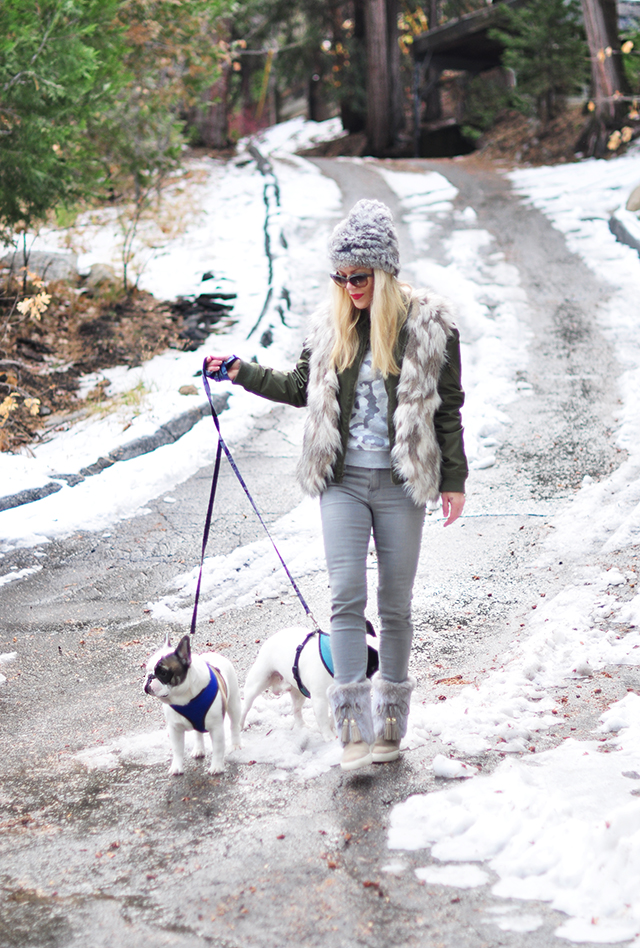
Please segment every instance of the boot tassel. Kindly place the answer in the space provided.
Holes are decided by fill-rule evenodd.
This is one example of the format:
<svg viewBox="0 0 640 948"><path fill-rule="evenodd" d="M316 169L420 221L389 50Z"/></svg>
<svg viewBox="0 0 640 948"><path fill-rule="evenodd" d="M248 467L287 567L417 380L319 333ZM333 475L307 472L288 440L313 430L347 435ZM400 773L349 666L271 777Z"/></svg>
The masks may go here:
<svg viewBox="0 0 640 948"><path fill-rule="evenodd" d="M344 718L341 735L341 740L343 744L351 743L360 743L363 739L360 730L355 719Z"/></svg>
<svg viewBox="0 0 640 948"><path fill-rule="evenodd" d="M384 725L383 737L385 741L399 741L401 737L399 728L396 716L387 716Z"/></svg>

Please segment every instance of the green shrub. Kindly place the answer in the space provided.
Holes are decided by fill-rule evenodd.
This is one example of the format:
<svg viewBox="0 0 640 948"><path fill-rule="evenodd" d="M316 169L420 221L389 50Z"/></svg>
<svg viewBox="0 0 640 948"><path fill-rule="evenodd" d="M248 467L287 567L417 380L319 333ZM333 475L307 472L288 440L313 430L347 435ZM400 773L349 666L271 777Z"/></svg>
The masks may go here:
<svg viewBox="0 0 640 948"><path fill-rule="evenodd" d="M480 74L472 79L466 87L462 128L463 135L475 141L480 137L482 133L493 126L499 113L513 104L513 97L512 92L507 86L503 76Z"/></svg>

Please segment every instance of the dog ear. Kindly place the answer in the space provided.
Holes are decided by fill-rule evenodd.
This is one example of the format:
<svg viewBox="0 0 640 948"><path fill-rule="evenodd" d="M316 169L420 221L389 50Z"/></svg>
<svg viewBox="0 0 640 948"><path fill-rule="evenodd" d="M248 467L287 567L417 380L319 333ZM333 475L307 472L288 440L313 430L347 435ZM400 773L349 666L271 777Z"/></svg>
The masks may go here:
<svg viewBox="0 0 640 948"><path fill-rule="evenodd" d="M175 651L177 656L183 663L187 668L191 663L191 657L190 638L188 634L181 639Z"/></svg>

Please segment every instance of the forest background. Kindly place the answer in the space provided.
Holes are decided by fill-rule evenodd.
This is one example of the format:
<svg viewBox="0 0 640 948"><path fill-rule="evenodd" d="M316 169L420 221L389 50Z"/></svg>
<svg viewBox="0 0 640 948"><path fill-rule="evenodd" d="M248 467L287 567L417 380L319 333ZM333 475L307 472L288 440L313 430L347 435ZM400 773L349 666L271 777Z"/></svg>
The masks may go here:
<svg viewBox="0 0 640 948"><path fill-rule="evenodd" d="M485 0L430 0L426 6L407 0L43 0L5 0L0 7L0 238L15 264L5 274L0 305L0 449L11 450L32 437L40 416L73 401L78 373L92 369L85 361L44 389L27 363L47 356L61 338L87 330L89 314L98 335L106 323L95 320L96 307L120 317L118 326L148 323L157 309L139 295L129 270L136 233L145 214L156 213L166 187L195 149L229 158L238 139L300 113L317 122L339 115L345 133L333 153L404 157L415 154L416 128L429 115L429 76L421 76L411 49L418 36L487 7ZM502 67L490 73L437 75L438 94L455 96L457 118L467 141L482 144L501 123L521 115L525 134L533 142L559 134L557 122L570 103L580 103L580 132L570 150L582 156L615 156L640 134L640 27L633 17L621 31L616 0L509 0L491 34L503 47ZM29 263L29 242L46 221L67 227L82 210L104 206L116 209L123 234L121 285L71 299L67 289L44 284L41 271ZM174 343L180 334L165 306L158 314L164 331L138 332L127 358L150 357L155 347ZM100 358L122 358L122 346L110 355L103 344Z"/></svg>

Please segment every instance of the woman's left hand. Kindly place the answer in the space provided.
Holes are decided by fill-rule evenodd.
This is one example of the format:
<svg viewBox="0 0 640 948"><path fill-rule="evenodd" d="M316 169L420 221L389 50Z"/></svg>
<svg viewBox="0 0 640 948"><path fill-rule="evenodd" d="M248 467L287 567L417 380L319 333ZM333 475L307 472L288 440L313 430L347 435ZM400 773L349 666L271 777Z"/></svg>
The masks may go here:
<svg viewBox="0 0 640 948"><path fill-rule="evenodd" d="M443 517L447 518L444 524L445 527L451 524L461 516L465 502L465 497L464 493L458 492L444 492L441 494L442 502Z"/></svg>

